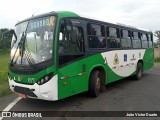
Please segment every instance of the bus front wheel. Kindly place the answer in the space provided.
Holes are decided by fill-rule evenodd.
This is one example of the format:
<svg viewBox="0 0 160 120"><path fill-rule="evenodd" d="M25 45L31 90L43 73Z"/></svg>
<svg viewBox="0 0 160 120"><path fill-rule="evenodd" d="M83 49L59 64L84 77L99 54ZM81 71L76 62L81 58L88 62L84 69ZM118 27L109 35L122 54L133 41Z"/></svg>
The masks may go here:
<svg viewBox="0 0 160 120"><path fill-rule="evenodd" d="M136 80L140 80L142 78L143 72L143 66L141 62L138 62L136 69L136 75L135 76Z"/></svg>

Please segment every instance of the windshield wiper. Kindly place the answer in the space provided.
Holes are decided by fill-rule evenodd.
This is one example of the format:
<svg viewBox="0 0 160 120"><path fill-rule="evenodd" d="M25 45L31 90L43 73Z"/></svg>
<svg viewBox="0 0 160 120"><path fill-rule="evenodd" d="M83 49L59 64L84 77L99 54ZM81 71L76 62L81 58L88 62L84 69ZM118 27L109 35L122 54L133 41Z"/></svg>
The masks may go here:
<svg viewBox="0 0 160 120"><path fill-rule="evenodd" d="M13 34L15 38L15 40L13 42L11 49L11 51L14 45L17 41L17 36L14 30L11 30L11 31Z"/></svg>
<svg viewBox="0 0 160 120"><path fill-rule="evenodd" d="M27 24L25 32L22 33L22 38L21 36L20 42L19 42L13 57L11 61L11 67L13 65L13 61L17 52L18 48L20 49L21 63L22 65L22 60L24 53L26 54L25 55L30 66L33 67L33 64L35 64L34 59L32 57L30 52L26 50L25 49L25 44L27 33L27 29L30 21L28 21L28 24ZM15 61L17 61L18 57L18 55L16 59ZM26 52L24 52L25 50Z"/></svg>
<svg viewBox="0 0 160 120"><path fill-rule="evenodd" d="M11 67L13 65L13 61L17 52L18 49L20 49L20 53L22 57L23 52L22 54L22 49L24 49L23 44L24 46L24 42L25 36L24 38L24 33L23 31L22 36L19 43L18 44L18 45L15 52L14 53L13 58L11 60ZM15 61L16 62L19 56L18 55Z"/></svg>

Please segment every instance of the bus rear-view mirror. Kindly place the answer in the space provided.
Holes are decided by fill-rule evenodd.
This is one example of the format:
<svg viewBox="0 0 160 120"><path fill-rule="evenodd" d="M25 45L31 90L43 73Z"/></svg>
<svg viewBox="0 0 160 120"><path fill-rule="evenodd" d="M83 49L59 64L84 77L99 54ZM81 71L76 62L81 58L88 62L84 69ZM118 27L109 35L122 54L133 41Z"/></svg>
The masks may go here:
<svg viewBox="0 0 160 120"><path fill-rule="evenodd" d="M63 36L62 32L60 32L59 37L59 41L62 41L63 40Z"/></svg>
<svg viewBox="0 0 160 120"><path fill-rule="evenodd" d="M14 35L16 40L17 40L17 36L14 30L9 30L11 31L7 31L3 33L3 37L6 37L10 35Z"/></svg>

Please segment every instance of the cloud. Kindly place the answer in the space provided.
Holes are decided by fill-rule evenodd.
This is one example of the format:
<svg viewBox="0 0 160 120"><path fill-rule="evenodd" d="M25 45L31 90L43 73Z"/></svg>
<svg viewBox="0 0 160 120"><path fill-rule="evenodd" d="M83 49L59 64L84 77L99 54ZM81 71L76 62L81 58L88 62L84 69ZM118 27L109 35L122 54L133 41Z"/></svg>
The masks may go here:
<svg viewBox="0 0 160 120"><path fill-rule="evenodd" d="M19 0L4 0L0 6L0 17L1 15L0 24L0 28L5 27L13 28L14 24L18 21L22 20L29 17L38 10L40 10L35 14L38 14L51 11L64 10L71 11L82 14L86 16L92 16L92 18L96 18L97 19L114 23L123 23L125 24L143 28L148 29L154 31L160 29L159 24L160 20L160 16L159 11L160 1L158 0L147 0L143 1L137 0L47 0L43 1L37 0L29 0L25 1Z"/></svg>

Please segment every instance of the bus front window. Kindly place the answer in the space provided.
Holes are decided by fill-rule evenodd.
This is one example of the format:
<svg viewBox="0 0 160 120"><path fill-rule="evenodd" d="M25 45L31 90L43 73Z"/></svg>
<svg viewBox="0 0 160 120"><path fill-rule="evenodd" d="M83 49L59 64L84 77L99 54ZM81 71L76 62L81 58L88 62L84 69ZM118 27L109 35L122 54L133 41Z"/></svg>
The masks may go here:
<svg viewBox="0 0 160 120"><path fill-rule="evenodd" d="M16 25L15 30L16 36L17 34L17 40L15 44L13 44L15 39L13 35L12 42L13 47L11 50L11 61L14 66L14 64L23 65L27 65L40 63L51 59L53 55L53 36L54 31L55 17L53 16L48 16L50 17L45 17L34 19L25 22L19 23L21 24ZM25 39L23 41L21 40L24 35L25 37ZM25 44L22 44L23 43Z"/></svg>

